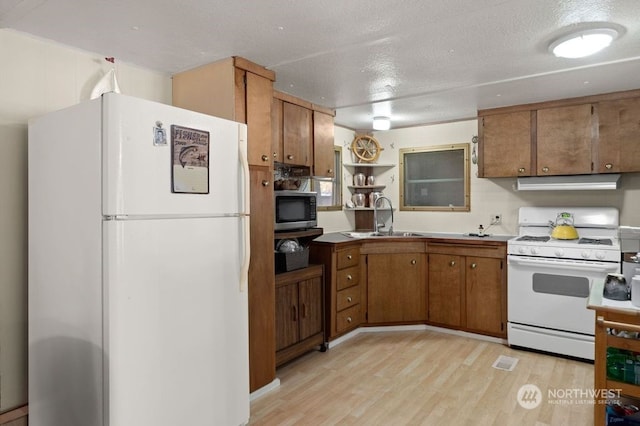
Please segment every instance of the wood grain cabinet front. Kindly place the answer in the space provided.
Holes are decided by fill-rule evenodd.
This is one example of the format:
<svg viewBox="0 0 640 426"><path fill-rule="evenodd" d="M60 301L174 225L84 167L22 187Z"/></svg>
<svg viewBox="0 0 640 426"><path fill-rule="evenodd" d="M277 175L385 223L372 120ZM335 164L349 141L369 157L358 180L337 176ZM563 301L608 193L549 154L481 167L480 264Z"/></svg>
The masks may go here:
<svg viewBox="0 0 640 426"><path fill-rule="evenodd" d="M319 346L324 350L323 315L323 265L312 265L306 268L276 275L276 365L278 366L302 354Z"/></svg>
<svg viewBox="0 0 640 426"><path fill-rule="evenodd" d="M325 297L327 309L326 322L327 340L330 341L356 328L362 324L363 309L362 308L363 298L362 294L365 289L361 282L360 245L349 245L345 246L333 244L317 243L311 244L310 260L315 263L322 263L325 267L326 275L325 284Z"/></svg>
<svg viewBox="0 0 640 426"><path fill-rule="evenodd" d="M428 322L434 325L458 329L502 338L506 338L506 302L507 298L506 273L506 243L476 245L444 243L428 243Z"/></svg>
<svg viewBox="0 0 640 426"><path fill-rule="evenodd" d="M640 149L637 142L640 137L640 90L634 90L521 105L478 111L478 177L502 177L574 175L601 173L640 172Z"/></svg>

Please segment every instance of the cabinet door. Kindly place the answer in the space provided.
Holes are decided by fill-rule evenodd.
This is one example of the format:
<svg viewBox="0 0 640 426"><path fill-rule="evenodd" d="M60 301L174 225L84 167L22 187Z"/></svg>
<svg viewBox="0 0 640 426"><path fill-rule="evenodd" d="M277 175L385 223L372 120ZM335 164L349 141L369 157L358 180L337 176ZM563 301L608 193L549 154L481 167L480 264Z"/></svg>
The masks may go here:
<svg viewBox="0 0 640 426"><path fill-rule="evenodd" d="M312 167L312 111L304 107L286 102L283 102L283 162L288 164ZM271 130L268 134L271 135Z"/></svg>
<svg viewBox="0 0 640 426"><path fill-rule="evenodd" d="M334 162L334 120L331 115L317 111L313 111L313 150L314 176L335 177Z"/></svg>
<svg viewBox="0 0 640 426"><path fill-rule="evenodd" d="M426 319L426 309L424 273L423 267L424 263L424 255L420 253L400 253L396 254L368 254L367 266L368 288L367 292L368 306L368 323L376 323L419 321Z"/></svg>
<svg viewBox="0 0 640 426"><path fill-rule="evenodd" d="M428 318L430 322L454 326L462 326L462 285L464 274L464 257L455 255L439 254L429 254L428 259Z"/></svg>
<svg viewBox="0 0 640 426"><path fill-rule="evenodd" d="M249 164L260 166L272 166L271 141L272 136L271 121L271 106L273 95L273 84L271 80L257 75L250 72L246 72L246 121L248 128L248 136L247 134Z"/></svg>
<svg viewBox="0 0 640 426"><path fill-rule="evenodd" d="M276 288L276 307L275 311L276 331L276 351L283 349L296 343L299 341L299 326L298 283L287 284Z"/></svg>
<svg viewBox="0 0 640 426"><path fill-rule="evenodd" d="M484 116L478 121L479 127L479 177L507 177L530 176L535 174L531 153L531 111L520 111L516 112Z"/></svg>
<svg viewBox="0 0 640 426"><path fill-rule="evenodd" d="M272 158L274 162L283 162L283 101L273 97L271 110L272 130Z"/></svg>
<svg viewBox="0 0 640 426"><path fill-rule="evenodd" d="M299 282L299 301L298 305L299 311L299 321L300 325L299 332L299 338L302 340L321 332L322 332L322 277L316 277L311 279Z"/></svg>
<svg viewBox="0 0 640 426"><path fill-rule="evenodd" d="M249 330L250 382L252 391L272 382L275 377L275 329L274 316L275 294L275 269L273 257L273 232L274 220L273 193L270 179L274 176L267 167L258 167L250 166L250 192L252 211L250 225L250 233L251 255L249 271L248 297L249 301Z"/></svg>
<svg viewBox="0 0 640 426"><path fill-rule="evenodd" d="M623 172L640 172L640 97L620 100L600 102L597 106L598 110L599 124L598 157L598 173Z"/></svg>
<svg viewBox="0 0 640 426"><path fill-rule="evenodd" d="M469 329L496 334L504 333L503 327L502 308L503 301L502 292L502 260L496 258L466 257L466 325Z"/></svg>
<svg viewBox="0 0 640 426"><path fill-rule="evenodd" d="M541 176L548 175L561 175L588 174L592 173L592 104L587 104L541 109L537 111L537 175Z"/></svg>

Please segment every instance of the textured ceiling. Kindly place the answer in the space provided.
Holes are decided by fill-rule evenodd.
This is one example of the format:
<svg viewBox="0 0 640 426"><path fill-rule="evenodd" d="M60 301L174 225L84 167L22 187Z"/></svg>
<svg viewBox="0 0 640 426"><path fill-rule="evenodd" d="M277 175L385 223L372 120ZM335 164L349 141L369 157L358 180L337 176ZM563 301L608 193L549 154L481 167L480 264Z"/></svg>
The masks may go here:
<svg viewBox="0 0 640 426"><path fill-rule="evenodd" d="M373 115L391 115L393 128L474 117L478 109L640 88L640 1L636 0L334 0L240 0L228 1L194 0L1 0L0 5L0 27L13 29L155 70L174 73L231 56L241 56L276 71L276 89L337 110L336 123L354 129L369 130ZM609 49L586 59L560 59L548 53L548 45L554 38L574 29L594 26L602 22L619 30L620 35Z"/></svg>

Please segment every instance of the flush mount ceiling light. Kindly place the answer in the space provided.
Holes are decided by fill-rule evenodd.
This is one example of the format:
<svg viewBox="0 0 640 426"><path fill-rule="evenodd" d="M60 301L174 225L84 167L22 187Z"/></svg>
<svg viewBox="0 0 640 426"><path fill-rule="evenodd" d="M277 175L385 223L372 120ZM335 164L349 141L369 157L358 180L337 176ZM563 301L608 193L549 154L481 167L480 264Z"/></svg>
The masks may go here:
<svg viewBox="0 0 640 426"><path fill-rule="evenodd" d="M588 29L572 33L557 39L550 44L549 49L555 56L567 58L582 58L593 54L607 47L619 35L616 30L608 28L600 28L596 29Z"/></svg>
<svg viewBox="0 0 640 426"><path fill-rule="evenodd" d="M376 130L389 130L390 128L390 118L385 116L377 116L373 118L373 129Z"/></svg>

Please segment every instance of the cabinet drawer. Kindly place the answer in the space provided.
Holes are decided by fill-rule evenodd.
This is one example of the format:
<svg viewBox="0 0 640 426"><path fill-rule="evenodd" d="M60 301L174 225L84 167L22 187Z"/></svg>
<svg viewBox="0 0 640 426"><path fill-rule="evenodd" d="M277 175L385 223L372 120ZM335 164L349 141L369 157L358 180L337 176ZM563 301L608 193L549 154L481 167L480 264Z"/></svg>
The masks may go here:
<svg viewBox="0 0 640 426"><path fill-rule="evenodd" d="M341 311L354 305L358 304L360 300L360 286L355 286L338 292L337 297L336 310Z"/></svg>
<svg viewBox="0 0 640 426"><path fill-rule="evenodd" d="M355 266L353 267L337 271L336 276L336 290L339 291L344 289L359 284L359 266Z"/></svg>
<svg viewBox="0 0 640 426"><path fill-rule="evenodd" d="M339 333L359 325L360 309L360 303L347 309L337 313L336 318L336 332Z"/></svg>
<svg viewBox="0 0 640 426"><path fill-rule="evenodd" d="M349 248L337 251L337 270L350 267L359 264L359 247L352 247L354 248Z"/></svg>

